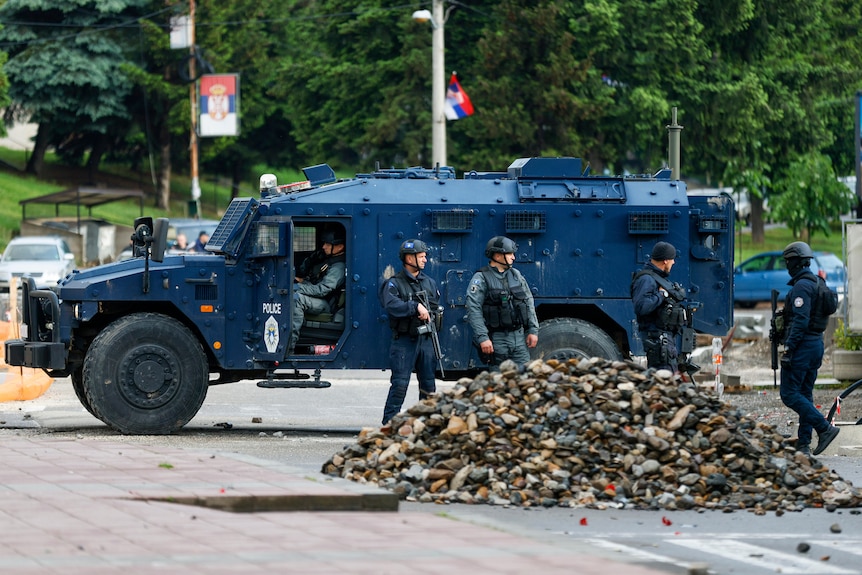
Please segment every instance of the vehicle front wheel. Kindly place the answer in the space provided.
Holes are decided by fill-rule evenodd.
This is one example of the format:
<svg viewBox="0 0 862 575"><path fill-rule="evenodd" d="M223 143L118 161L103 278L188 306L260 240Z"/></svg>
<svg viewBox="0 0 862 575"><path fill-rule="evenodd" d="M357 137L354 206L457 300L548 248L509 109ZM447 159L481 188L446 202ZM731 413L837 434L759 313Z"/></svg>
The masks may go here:
<svg viewBox="0 0 862 575"><path fill-rule="evenodd" d="M82 367L75 367L70 374L72 385L77 397L81 403L90 414L95 416L91 407L84 391Z"/></svg>
<svg viewBox="0 0 862 575"><path fill-rule="evenodd" d="M556 359L561 360L599 357L611 360L623 360L623 355L613 340L604 330L589 322L575 318L555 318L540 322L538 341L537 347L531 350L531 358Z"/></svg>
<svg viewBox="0 0 862 575"><path fill-rule="evenodd" d="M165 315L150 313L140 313L126 316L109 325L94 339L85 356L83 370L83 390L94 415L111 427L124 434L168 434L181 428L193 418L202 405L207 393L209 375L204 351L192 332L180 322Z"/></svg>

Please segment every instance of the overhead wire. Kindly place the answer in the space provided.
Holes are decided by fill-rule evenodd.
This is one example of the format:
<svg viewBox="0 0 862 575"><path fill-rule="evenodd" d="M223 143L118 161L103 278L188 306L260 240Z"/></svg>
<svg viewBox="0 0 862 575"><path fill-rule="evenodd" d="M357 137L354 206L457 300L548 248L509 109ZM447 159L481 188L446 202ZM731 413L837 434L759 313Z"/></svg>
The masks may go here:
<svg viewBox="0 0 862 575"><path fill-rule="evenodd" d="M37 45L41 43L54 42L124 28L137 28L139 20L153 18L170 11L175 11L175 7L169 7L158 11L128 19L118 23L90 26L75 25L61 22L53 23L38 21L5 20L0 17L0 26L5 27L17 26L28 27L34 27L85 30L64 36L54 36L18 42L0 42L0 50L21 46ZM274 24L305 21L355 17L373 11L393 12L422 6L422 1L394 6L321 14L316 14L278 18L238 20L210 21L195 21L196 28L211 26L242 26L252 24ZM164 27L169 30L169 25Z"/></svg>

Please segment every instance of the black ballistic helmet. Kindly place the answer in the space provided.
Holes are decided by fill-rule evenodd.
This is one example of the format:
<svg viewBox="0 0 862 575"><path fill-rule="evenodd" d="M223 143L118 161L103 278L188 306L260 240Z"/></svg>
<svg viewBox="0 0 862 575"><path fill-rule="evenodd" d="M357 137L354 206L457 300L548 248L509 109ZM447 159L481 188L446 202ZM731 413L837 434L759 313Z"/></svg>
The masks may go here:
<svg viewBox="0 0 862 575"><path fill-rule="evenodd" d="M327 243L331 245L340 245L345 243L345 239L342 235L332 231L328 231L322 235L322 242Z"/></svg>
<svg viewBox="0 0 862 575"><path fill-rule="evenodd" d="M654 246L650 256L652 260L660 261L673 260L676 258L676 249L672 244L663 241L659 241Z"/></svg>
<svg viewBox="0 0 862 575"><path fill-rule="evenodd" d="M787 245L783 252L784 259L787 260L794 258L799 258L810 259L814 257L813 251L807 243L800 241L796 241Z"/></svg>
<svg viewBox="0 0 862 575"><path fill-rule="evenodd" d="M517 249L517 246L514 241L504 236L495 236L489 240L486 246L485 254L488 259L491 259L493 253L516 253Z"/></svg>
<svg viewBox="0 0 862 575"><path fill-rule="evenodd" d="M403 242L400 248L399 253L400 260L404 262L406 254L410 254L427 253L428 250L426 245L423 241L416 239L410 239Z"/></svg>

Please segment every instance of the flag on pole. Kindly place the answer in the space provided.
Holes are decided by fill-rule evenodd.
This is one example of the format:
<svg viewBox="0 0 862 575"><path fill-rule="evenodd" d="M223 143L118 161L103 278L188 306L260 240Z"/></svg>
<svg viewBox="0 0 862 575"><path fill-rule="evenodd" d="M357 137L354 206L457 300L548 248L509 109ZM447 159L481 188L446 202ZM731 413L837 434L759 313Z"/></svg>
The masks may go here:
<svg viewBox="0 0 862 575"><path fill-rule="evenodd" d="M468 96L463 90L454 71L451 76L446 95L445 111L445 115L448 120L455 120L472 115L474 111L472 104Z"/></svg>

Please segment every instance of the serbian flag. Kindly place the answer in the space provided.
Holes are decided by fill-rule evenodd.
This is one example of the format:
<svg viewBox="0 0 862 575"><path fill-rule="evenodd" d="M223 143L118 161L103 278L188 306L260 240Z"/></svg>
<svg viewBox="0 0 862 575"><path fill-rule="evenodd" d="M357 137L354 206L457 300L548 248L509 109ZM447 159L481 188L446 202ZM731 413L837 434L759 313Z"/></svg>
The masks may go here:
<svg viewBox="0 0 862 575"><path fill-rule="evenodd" d="M199 83L199 109L198 134L202 137L233 136L239 135L239 74L210 75L201 75Z"/></svg>
<svg viewBox="0 0 862 575"><path fill-rule="evenodd" d="M453 72L447 89L445 107L445 115L448 120L455 120L472 115L474 111L472 104L468 96L463 90L454 72Z"/></svg>

